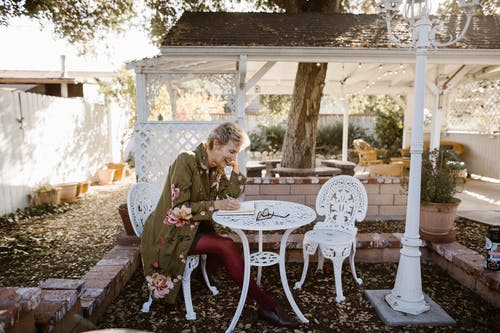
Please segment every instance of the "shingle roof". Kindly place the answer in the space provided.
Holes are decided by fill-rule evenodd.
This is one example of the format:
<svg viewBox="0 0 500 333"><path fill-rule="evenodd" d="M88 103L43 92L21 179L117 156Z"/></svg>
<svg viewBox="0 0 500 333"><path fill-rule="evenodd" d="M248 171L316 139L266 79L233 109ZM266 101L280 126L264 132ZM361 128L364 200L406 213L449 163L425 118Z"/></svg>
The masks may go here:
<svg viewBox="0 0 500 333"><path fill-rule="evenodd" d="M310 13L293 14L281 13L229 13L185 12L177 23L169 32L163 42L162 46L252 46L295 47L338 47L361 48L388 48L397 47L388 40L386 24L384 16L380 15L358 14L332 14ZM475 16L469 29L464 39L454 44L449 48L486 49L500 49L500 16ZM449 35L454 35L461 30L465 22L465 16L442 16L439 20L445 27L440 36L444 42ZM393 31L401 37L409 38L407 34L407 28L402 22L398 22Z"/></svg>

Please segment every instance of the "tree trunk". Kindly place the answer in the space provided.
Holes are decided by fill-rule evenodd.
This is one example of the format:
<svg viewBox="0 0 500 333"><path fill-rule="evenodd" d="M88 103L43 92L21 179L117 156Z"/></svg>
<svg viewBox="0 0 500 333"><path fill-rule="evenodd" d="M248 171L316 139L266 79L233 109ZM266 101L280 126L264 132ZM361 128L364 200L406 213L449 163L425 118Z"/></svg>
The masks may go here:
<svg viewBox="0 0 500 333"><path fill-rule="evenodd" d="M282 151L283 155L281 163L282 167L299 168L310 168L315 167L315 156L316 142L317 122L319 114L321 98L324 86L328 63L299 63L295 80L292 105L288 117L288 125L284 140Z"/></svg>

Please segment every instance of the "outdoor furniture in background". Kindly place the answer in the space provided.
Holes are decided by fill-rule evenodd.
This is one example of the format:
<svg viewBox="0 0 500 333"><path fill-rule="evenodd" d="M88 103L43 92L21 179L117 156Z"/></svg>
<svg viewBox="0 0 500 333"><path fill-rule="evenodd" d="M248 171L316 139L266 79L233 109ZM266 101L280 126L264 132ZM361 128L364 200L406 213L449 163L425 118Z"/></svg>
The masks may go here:
<svg viewBox="0 0 500 333"><path fill-rule="evenodd" d="M246 166L245 164L246 172L246 176L249 177L261 177L262 175L262 171L266 169L266 165L259 161L247 161Z"/></svg>
<svg viewBox="0 0 500 333"><path fill-rule="evenodd" d="M132 186L128 193L127 205L131 222L137 236L140 237L143 230L143 226L151 212L155 209L161 194L160 190L153 184L143 182L139 182ZM199 265L200 255L189 255L186 259L186 264L182 279L182 286L186 310L186 320L192 320L196 319L196 314L193 309L190 286L190 279L192 271ZM207 286L213 295L217 295L218 291L216 287L212 286L209 281L206 271L206 255L201 255L201 259L202 263L201 267L203 276ZM147 313L152 303L153 297L149 293L149 300L143 304L141 311Z"/></svg>
<svg viewBox="0 0 500 333"><path fill-rule="evenodd" d="M281 160L277 159L271 159L267 160L258 160L260 161L251 160L246 163L246 172L247 177L261 177L268 176L268 178L271 174L271 170L276 167L280 164ZM262 170L265 170L265 174L263 174Z"/></svg>
<svg viewBox="0 0 500 333"><path fill-rule="evenodd" d="M463 144L451 141L440 141L440 145L439 149L445 151L445 157L449 163L453 165L453 166L456 171L457 177L464 181L467 177L468 173L467 168L467 164L463 161L462 161L460 156L464 153L465 149ZM405 167L409 168L410 158L410 147L399 149L402 157L400 158L391 158L391 161L398 161L403 160L405 164ZM424 141L423 146L424 151L429 149L429 141Z"/></svg>
<svg viewBox="0 0 500 333"><path fill-rule="evenodd" d="M367 168L367 172L368 170L370 176L374 177L383 176L396 177L400 177L404 175L405 171L405 167L404 162L392 162L389 164L383 164L369 165Z"/></svg>
<svg viewBox="0 0 500 333"><path fill-rule="evenodd" d="M325 221L315 223L313 230L304 233L303 245L304 263L301 279L295 285L295 289L301 288L307 275L309 256L314 254L319 246L317 271L322 271L324 258L332 260L333 264L336 293L336 302L345 301L342 290L341 272L344 259L348 257L353 277L358 284L362 284L362 280L356 276L354 259L356 248L356 239L357 229L355 225L355 221L362 221L366 215L368 204L366 189L360 181L352 176L340 175L329 180L321 187L316 200L316 211L319 216L325 216Z"/></svg>
<svg viewBox="0 0 500 333"><path fill-rule="evenodd" d="M257 200L259 201L248 201L254 203L255 210L254 214L240 215L219 215L219 212L214 212L213 219L215 222L231 229L240 237L243 247L244 261L245 265L244 278L240 299L234 316L226 332L232 332L234 329L240 316L246 300L249 285L250 271L251 266L258 266L257 282L260 286L262 267L279 264L280 275L283 288L289 302L295 313L302 322L307 323L308 321L302 313L294 300L289 287L286 275L285 258L287 241L290 234L297 228L312 222L316 219L316 212L311 208L301 204L283 201L279 201ZM263 239L262 235L263 231L275 231L277 230L286 230L283 234L281 238L279 254L263 250ZM249 243L245 231L258 231L259 235L258 240L258 251L254 253L250 254Z"/></svg>
<svg viewBox="0 0 500 333"><path fill-rule="evenodd" d="M321 164L328 167L332 167L341 169L341 173L339 174L345 175L349 175L353 176L354 174L354 168L356 167L356 163L351 162L347 161L343 161L334 159L330 159L328 160L323 160L322 159Z"/></svg>
<svg viewBox="0 0 500 333"><path fill-rule="evenodd" d="M265 160L259 161L262 163L266 165L266 169L269 170L273 168L275 168L281 163L281 159L267 159L269 160Z"/></svg>
<svg viewBox="0 0 500 333"><path fill-rule="evenodd" d="M409 169L410 165L410 158L408 157L391 157L390 160L390 164L397 163L398 163L402 164L405 169Z"/></svg>
<svg viewBox="0 0 500 333"><path fill-rule="evenodd" d="M447 147L453 151L457 156L461 156L465 151L465 148L463 144L457 142L451 141L446 141L442 140L444 141L440 141L440 147L444 147L443 146ZM401 154L402 157L410 157L410 147L406 147L404 148L400 148L399 150ZM424 150L429 149L430 144L427 140L423 142L423 148Z"/></svg>
<svg viewBox="0 0 500 333"><path fill-rule="evenodd" d="M337 175L341 173L341 169L337 168L327 167L303 168L292 168L279 167L271 169L271 176L274 177L278 174L279 176L290 177L298 177L319 176L333 176Z"/></svg>
<svg viewBox="0 0 500 333"><path fill-rule="evenodd" d="M388 149L376 149L372 147L369 143L362 139L355 139L353 142L353 146L358 154L359 160L359 164L363 166L375 164L382 164L387 157Z"/></svg>

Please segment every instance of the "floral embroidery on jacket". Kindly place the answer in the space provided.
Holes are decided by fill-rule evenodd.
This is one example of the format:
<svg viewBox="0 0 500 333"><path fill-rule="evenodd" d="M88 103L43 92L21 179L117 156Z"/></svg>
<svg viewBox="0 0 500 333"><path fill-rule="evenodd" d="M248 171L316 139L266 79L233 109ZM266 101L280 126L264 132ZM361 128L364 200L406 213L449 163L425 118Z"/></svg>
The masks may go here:
<svg viewBox="0 0 500 333"><path fill-rule="evenodd" d="M191 208L187 207L183 204L181 208L177 207L170 209L169 210L164 220L164 223L168 225L174 225L177 227L181 227L185 225L190 223L190 222L191 217L192 219Z"/></svg>
<svg viewBox="0 0 500 333"><path fill-rule="evenodd" d="M174 201L177 197L179 197L180 191L180 189L175 187L173 183L171 186L171 196L172 206Z"/></svg>
<svg viewBox="0 0 500 333"><path fill-rule="evenodd" d="M153 273L152 275L148 275L146 278L148 285L148 289L151 293L153 297L158 298L164 298L171 290L174 286L174 284L180 280L180 276L176 279L172 280L169 276L167 277L161 274L157 273Z"/></svg>
<svg viewBox="0 0 500 333"><path fill-rule="evenodd" d="M219 187L221 179L223 173L218 170L217 169L215 176L216 177L210 177L213 178L212 181L211 187L216 189L215 190L215 191L219 192Z"/></svg>

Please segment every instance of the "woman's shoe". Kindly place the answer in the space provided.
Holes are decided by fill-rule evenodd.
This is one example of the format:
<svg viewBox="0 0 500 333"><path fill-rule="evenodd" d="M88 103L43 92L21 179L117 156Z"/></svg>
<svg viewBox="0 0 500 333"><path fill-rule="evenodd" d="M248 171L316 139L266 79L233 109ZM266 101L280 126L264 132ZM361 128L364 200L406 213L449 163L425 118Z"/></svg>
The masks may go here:
<svg viewBox="0 0 500 333"><path fill-rule="evenodd" d="M288 315L280 305L277 305L274 310L265 310L259 307L258 313L259 317L271 323L276 326L294 328L299 326L299 322L296 320L289 317Z"/></svg>

